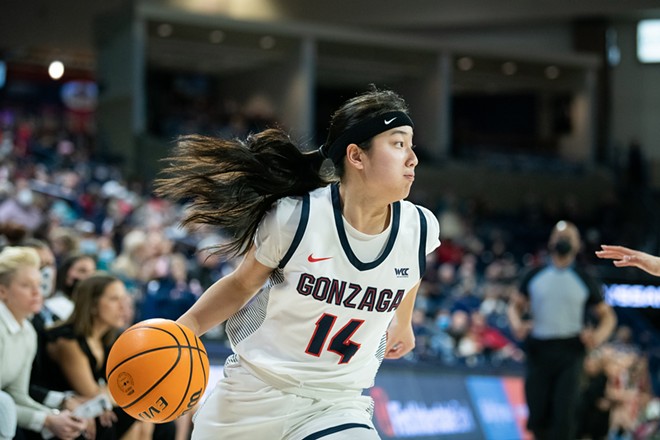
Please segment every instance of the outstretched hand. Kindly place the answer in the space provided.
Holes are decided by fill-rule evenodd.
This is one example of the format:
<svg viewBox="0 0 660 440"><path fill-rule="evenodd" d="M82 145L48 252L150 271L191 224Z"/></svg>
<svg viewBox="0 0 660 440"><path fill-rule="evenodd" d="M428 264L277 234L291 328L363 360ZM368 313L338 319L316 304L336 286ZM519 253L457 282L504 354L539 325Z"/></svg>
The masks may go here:
<svg viewBox="0 0 660 440"><path fill-rule="evenodd" d="M613 264L617 267L636 267L645 271L653 275L660 276L660 258L646 253L621 246L605 245L601 245L601 250L595 252L597 257L603 259L613 259Z"/></svg>

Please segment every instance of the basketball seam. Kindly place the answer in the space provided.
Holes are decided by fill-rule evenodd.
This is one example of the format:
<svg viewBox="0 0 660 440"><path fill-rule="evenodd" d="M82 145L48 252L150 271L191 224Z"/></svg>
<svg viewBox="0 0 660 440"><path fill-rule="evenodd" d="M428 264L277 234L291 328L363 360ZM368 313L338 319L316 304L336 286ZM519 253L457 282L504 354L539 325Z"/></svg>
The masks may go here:
<svg viewBox="0 0 660 440"><path fill-rule="evenodd" d="M131 356L126 358L115 366L107 375L108 379L116 370L118 368L127 362L138 357L157 351L175 348L186 348L201 352L205 354L207 353L198 347L194 346L186 345L172 345L168 346L164 346L146 350L142 351Z"/></svg>
<svg viewBox="0 0 660 440"><path fill-rule="evenodd" d="M161 422L166 422L176 414L181 407L191 387L192 378L194 367L193 360L192 347L189 340L188 336L183 329L179 324L175 323L175 324L179 329L182 333L188 344L189 359L190 363L188 382L187 383L186 388L176 408L171 412L169 416L165 417Z"/></svg>

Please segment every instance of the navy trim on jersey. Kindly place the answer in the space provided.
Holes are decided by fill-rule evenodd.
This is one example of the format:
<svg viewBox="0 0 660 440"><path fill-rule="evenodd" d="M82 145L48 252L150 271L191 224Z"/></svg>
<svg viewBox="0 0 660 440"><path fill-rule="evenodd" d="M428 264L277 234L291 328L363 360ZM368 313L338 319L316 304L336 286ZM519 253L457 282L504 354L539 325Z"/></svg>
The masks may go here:
<svg viewBox="0 0 660 440"><path fill-rule="evenodd" d="M289 248L284 256L280 262L277 268L283 269L290 259L300 243L303 237L309 218L310 202L310 198L309 194L305 194L302 199L301 217L295 234L291 244Z"/></svg>
<svg viewBox="0 0 660 440"><path fill-rule="evenodd" d="M348 259L355 268L361 271L369 270L375 268L387 258L393 247L398 233L400 220L400 213L401 207L398 201L392 204L392 225L387 243L383 252L376 260L366 263L359 260L350 247L343 223L341 208L341 204L338 185L334 183L331 188L332 192L332 199L335 223L341 245Z"/></svg>
<svg viewBox="0 0 660 440"><path fill-rule="evenodd" d="M339 425L316 432L305 437L303 440L313 440L321 438L330 435L334 433L339 432L350 429L357 428L361 428L372 429L369 425L357 423L348 423Z"/></svg>
<svg viewBox="0 0 660 440"><path fill-rule="evenodd" d="M416 207L418 211L420 219L420 241L418 257L419 259L419 269L420 279L422 278L425 272L426 268L426 252L427 230L427 222L424 214L420 208Z"/></svg>

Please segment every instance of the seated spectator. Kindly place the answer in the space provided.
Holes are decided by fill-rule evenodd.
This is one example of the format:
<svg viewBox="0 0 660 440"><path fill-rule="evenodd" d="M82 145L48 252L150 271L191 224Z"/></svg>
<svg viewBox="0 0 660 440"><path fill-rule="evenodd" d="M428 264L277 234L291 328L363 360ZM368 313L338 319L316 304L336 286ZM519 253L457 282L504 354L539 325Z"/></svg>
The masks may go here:
<svg viewBox="0 0 660 440"><path fill-rule="evenodd" d="M56 258L58 268L63 262L67 256L80 253L80 238L74 229L66 227L55 227L48 233L48 241L51 243L53 252Z"/></svg>
<svg viewBox="0 0 660 440"><path fill-rule="evenodd" d="M195 303L201 291L194 292L194 287L188 281L188 274L185 257L177 253L169 255L168 269L159 276L152 279L147 283L146 293L140 308L140 320L155 318L162 318L176 320Z"/></svg>
<svg viewBox="0 0 660 440"><path fill-rule="evenodd" d="M143 274L149 253L149 245L147 241L147 234L143 231L139 229L134 229L125 234L122 240L121 250L110 266L109 271L121 279L125 284L128 290L134 294L132 296L141 297L143 285L147 280Z"/></svg>
<svg viewBox="0 0 660 440"><path fill-rule="evenodd" d="M413 310L412 321L412 325L415 338L415 347L412 353L407 358L416 357L425 358L430 352L430 341L432 334L432 330L428 324L424 309L416 308Z"/></svg>
<svg viewBox="0 0 660 440"><path fill-rule="evenodd" d="M594 440L601 440L606 438L609 428L610 411L612 406L612 402L606 394L608 378L605 372L605 359L604 354L606 350L602 349L590 352L585 359L583 377L576 417L579 438L588 438Z"/></svg>
<svg viewBox="0 0 660 440"><path fill-rule="evenodd" d="M479 348L475 341L469 336L470 324L470 315L465 310L457 309L451 313L449 326L446 331L452 338L454 342L453 347L453 351L456 358L467 362L472 365L477 362L477 357L480 353Z"/></svg>
<svg viewBox="0 0 660 440"><path fill-rule="evenodd" d="M20 430L19 439L23 436L23 430L36 433L47 431L64 440L77 438L86 427L86 422L73 417L68 410L60 412L51 409L34 401L28 394L28 386L32 363L37 349L37 337L34 329L28 321L29 316L39 311L43 301L40 291L39 256L34 249L23 247L6 247L0 254L0 391L11 397L16 408L16 423ZM13 430L11 408L2 404L4 420L9 424L1 429L9 431Z"/></svg>
<svg viewBox="0 0 660 440"><path fill-rule="evenodd" d="M643 410L650 399L648 368L645 360L636 350L631 347L619 344L609 344L602 349L607 357L605 368L608 378L606 390L606 395L611 402L609 438L619 440L626 440L632 438L641 418Z"/></svg>
<svg viewBox="0 0 660 440"><path fill-rule="evenodd" d="M26 179L20 178L16 180L15 193L9 198L0 203L0 223L13 223L22 226L32 233L40 227L44 219L42 210L35 202L35 196L29 186L29 182Z"/></svg>
<svg viewBox="0 0 660 440"><path fill-rule="evenodd" d="M124 284L117 278L108 274L98 272L76 284L73 295L74 309L69 318L62 323L48 330L47 352L55 365L46 379L50 388L62 390L71 389L84 398L91 399L103 393L111 403L113 401L104 383L106 359L112 344L120 332L126 325L126 302L127 294ZM91 438L114 439L142 439L151 435L152 425L137 421L116 406L96 418L95 423L88 423L87 436ZM161 438L173 438L173 425L165 424L154 430L161 433Z"/></svg>
<svg viewBox="0 0 660 440"><path fill-rule="evenodd" d="M452 318L449 310L445 308L442 308L436 311L434 319L433 332L430 341L430 347L432 352L442 360L445 364L453 364L457 360L455 356L455 346L454 333L450 334L450 329Z"/></svg>
<svg viewBox="0 0 660 440"><path fill-rule="evenodd" d="M482 313L476 311L471 314L471 324L468 334L476 344L478 352L482 354L489 361L497 363L507 360L522 361L524 355L522 351L498 329L487 324L485 317Z"/></svg>
<svg viewBox="0 0 660 440"><path fill-rule="evenodd" d="M210 234L199 241L196 247L195 259L191 269L191 278L197 280L203 290L209 287L218 280L232 272L237 264L236 260L216 252L216 247L227 241L225 238L219 235L214 234Z"/></svg>
<svg viewBox="0 0 660 440"><path fill-rule="evenodd" d="M51 408L65 409L73 410L83 401L71 391L64 392L52 390L37 385L38 378L45 374L44 367L46 328L54 324L56 317L43 303L41 310L33 315L30 321L37 334L37 352L33 362L29 392L31 397L37 401ZM55 257L47 242L31 238L23 241L22 245L34 249L40 257L40 267L41 281L40 290L43 298L49 298L54 291L56 271L55 266Z"/></svg>
<svg viewBox="0 0 660 440"><path fill-rule="evenodd" d="M50 297L45 300L46 307L53 313L55 321L66 320L73 311L74 305L72 298L73 291L77 283L91 275L96 269L96 263L93 256L81 254L74 254L66 257L58 267L56 279L56 292Z"/></svg>

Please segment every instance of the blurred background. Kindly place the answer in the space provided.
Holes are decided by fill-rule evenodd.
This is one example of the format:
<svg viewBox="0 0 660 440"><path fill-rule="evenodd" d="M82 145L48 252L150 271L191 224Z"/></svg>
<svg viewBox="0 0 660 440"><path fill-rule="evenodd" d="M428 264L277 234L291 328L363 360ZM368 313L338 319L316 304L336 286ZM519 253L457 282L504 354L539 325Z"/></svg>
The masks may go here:
<svg viewBox="0 0 660 440"><path fill-rule="evenodd" d="M525 356L509 331L503 311L521 273L546 260L549 231L558 220L573 220L582 232L583 248L580 259L602 282L606 298L618 314L620 331L610 344L612 359L626 359L620 372L640 362L647 366L639 390L656 397L659 387L660 280L633 269L616 269L592 256L601 243L623 244L659 255L660 242L660 2L647 0L441 0L312 2L299 0L57 0L4 0L0 5L0 226L6 245L33 236L49 241L59 261L75 251L95 255L98 268L120 273L133 293L135 320L166 313L176 317L214 280L230 271L234 262L205 256L201 249L222 239L220 231L183 232L176 224L183 208L152 197L151 184L176 136L188 133L238 137L276 125L287 129L304 148L317 148L324 140L331 110L371 84L399 91L411 106L420 163L411 199L432 209L440 219L443 245L433 257L417 305L418 347L406 360L385 364L375 392L392 420L378 422L384 438L524 438L525 411L520 379ZM218 367L229 350L221 327L205 337ZM478 339L485 324L499 332L496 347ZM437 421L449 414L466 424L450 426Z"/></svg>

